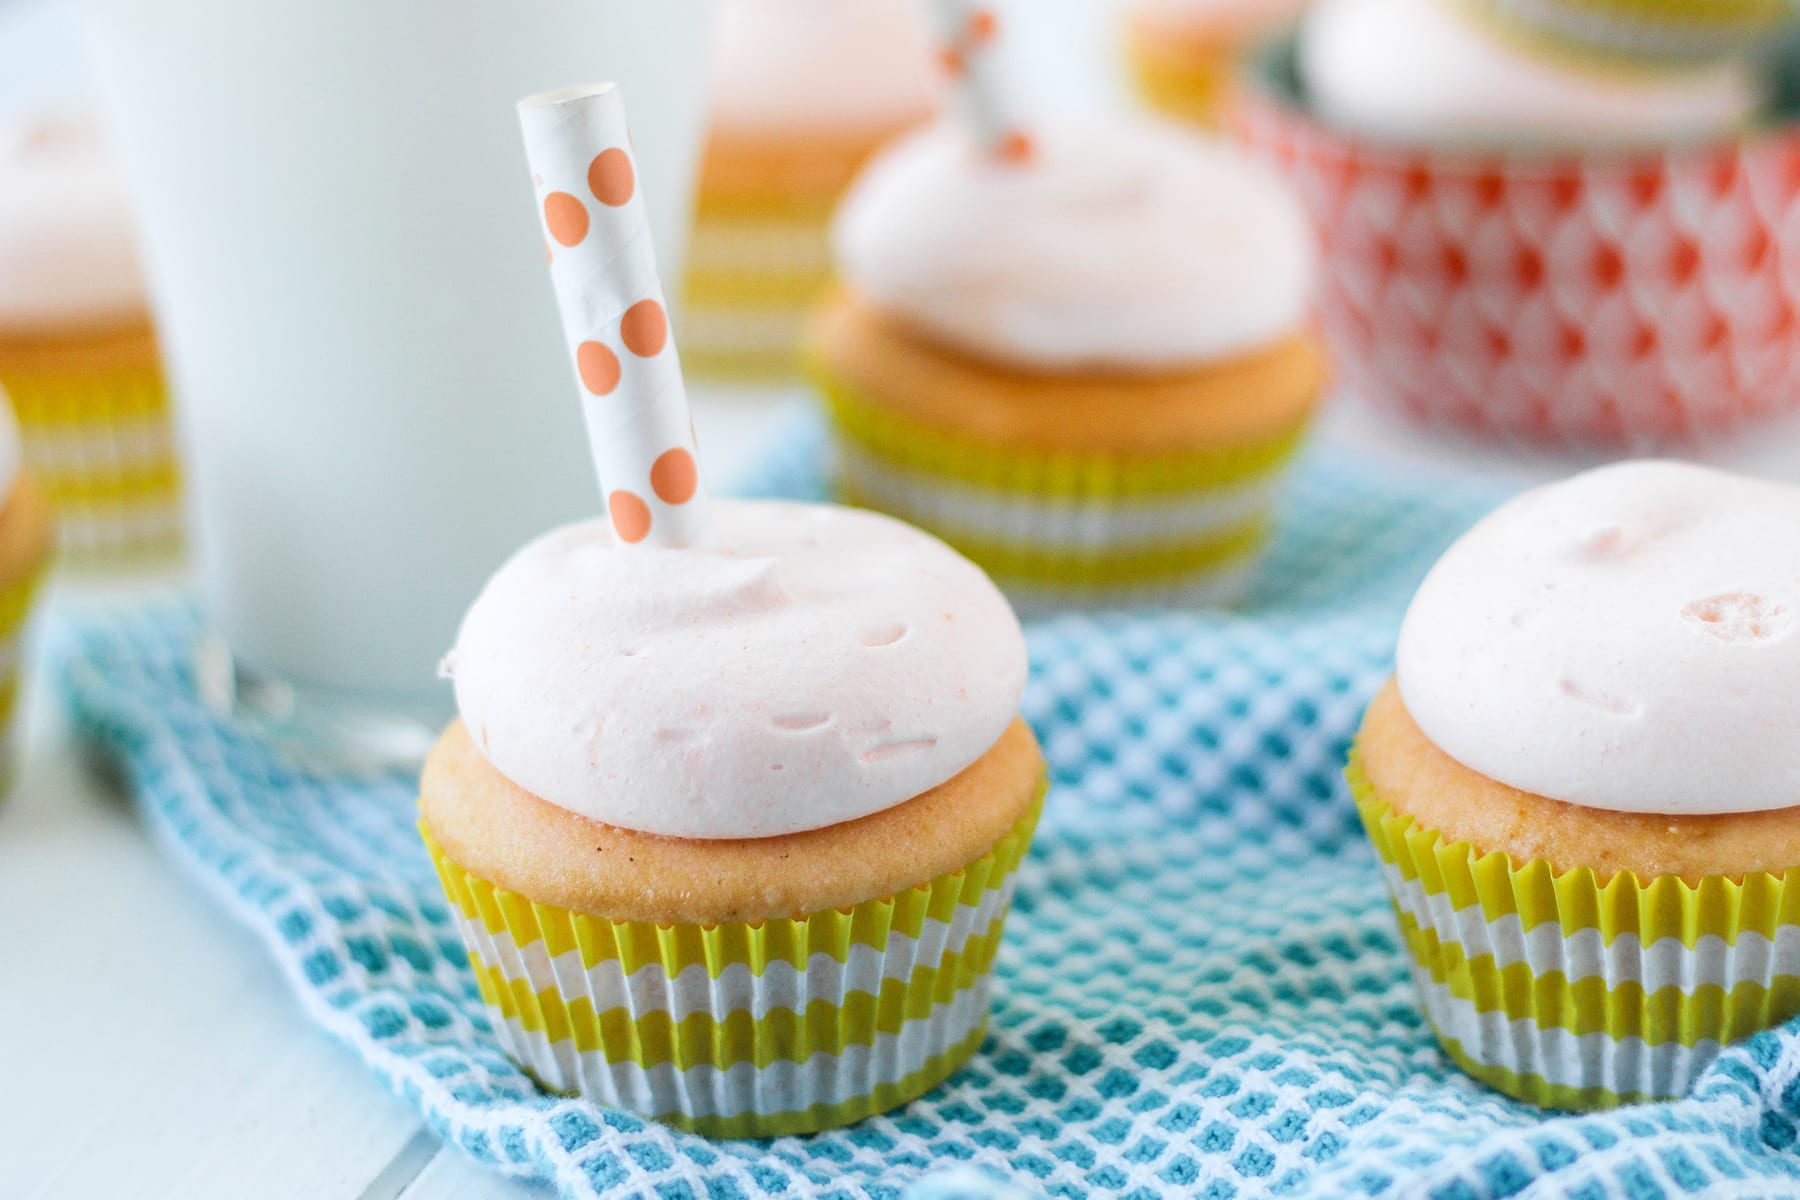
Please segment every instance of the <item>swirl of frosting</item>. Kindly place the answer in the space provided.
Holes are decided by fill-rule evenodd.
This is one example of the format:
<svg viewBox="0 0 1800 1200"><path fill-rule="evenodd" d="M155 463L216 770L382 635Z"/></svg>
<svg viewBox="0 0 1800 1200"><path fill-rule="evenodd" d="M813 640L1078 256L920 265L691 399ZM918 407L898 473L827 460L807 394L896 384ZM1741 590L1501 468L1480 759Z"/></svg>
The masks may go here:
<svg viewBox="0 0 1800 1200"><path fill-rule="evenodd" d="M100 126L89 116L65 115L38 119L0 131L0 330L33 334L76 328L104 328L145 321L147 304L134 244L127 200Z"/></svg>
<svg viewBox="0 0 1800 1200"><path fill-rule="evenodd" d="M890 808L949 780L989 750L1017 715L1027 667L1023 636L1008 604L980 570L941 543L891 518L853 509L774 502L723 501L714 505L710 544L701 550L616 549L607 521L564 526L525 547L496 573L468 613L446 667L471 738L498 771L546 801L608 825L686 839L751 839L821 828Z"/></svg>
<svg viewBox="0 0 1800 1200"><path fill-rule="evenodd" d="M917 0L727 0L720 13L713 85L713 127L734 134L789 135L812 131L879 131L899 128L927 118L934 107L938 86L929 31Z"/></svg>
<svg viewBox="0 0 1800 1200"><path fill-rule="evenodd" d="M1377 137L1432 144L1599 146L1693 140L1721 134L1749 123L1761 105L1762 95L1749 64L1733 61L1700 70L1626 74L1588 69L1513 46L1483 30L1439 0L1320 0L1305 19L1300 42L1301 69L1315 112L1334 125Z"/></svg>
<svg viewBox="0 0 1800 1200"><path fill-rule="evenodd" d="M872 165L841 206L833 234L840 274L851 289L903 323L979 357L1046 372L1095 368L1148 372L1191 367L1253 352L1291 335L1310 318L1317 256L1309 223L1297 200L1280 181L1226 147L1170 125L1133 121L1100 125L1059 125L1037 130L1037 155L1025 166L994 162L976 153L965 133L947 124L924 130L896 144Z"/></svg>
<svg viewBox="0 0 1800 1200"><path fill-rule="evenodd" d="M1398 681L1403 700L1422 731L1451 757L1478 772L1525 791L1595 809L1676 815L1763 811L1800 803L1800 489L1669 462L1636 462L1592 471L1517 498L1483 520L1451 548L1426 578L1404 621L1398 650Z"/></svg>

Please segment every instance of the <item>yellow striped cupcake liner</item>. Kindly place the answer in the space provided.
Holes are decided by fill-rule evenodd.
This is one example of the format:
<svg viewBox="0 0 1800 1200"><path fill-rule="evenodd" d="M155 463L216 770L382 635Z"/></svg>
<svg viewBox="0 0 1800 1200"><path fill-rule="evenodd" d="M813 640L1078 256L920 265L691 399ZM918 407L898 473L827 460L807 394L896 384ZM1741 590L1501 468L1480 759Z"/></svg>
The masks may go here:
<svg viewBox="0 0 1800 1200"><path fill-rule="evenodd" d="M1070 604L1225 604L1240 598L1253 578L1267 543L1280 483L1304 436L1304 424L1260 444L1132 456L1003 446L944 431L872 404L815 366L811 373L825 398L838 439L838 487L845 502L890 513L938 536L983 568L1028 614Z"/></svg>
<svg viewBox="0 0 1800 1200"><path fill-rule="evenodd" d="M169 560L179 555L182 544L181 477L173 436L170 402L164 379L155 366L88 372L7 373L0 381L16 408L25 463L45 490L57 514L59 544L65 560L75 566L108 567Z"/></svg>
<svg viewBox="0 0 1800 1200"><path fill-rule="evenodd" d="M1459 0L1468 15L1502 37L1576 65L1616 70L1668 69L1699 66L1749 50L1795 16L1791 0Z"/></svg>
<svg viewBox="0 0 1800 1200"><path fill-rule="evenodd" d="M616 921L535 903L466 872L420 826L460 926L482 995L507 1052L545 1087L646 1115L676 1127L714 1137L766 1137L806 1133L856 1121L920 1096L950 1076L979 1047L985 1031L992 968L1021 862L1041 811L1042 795L1032 809L990 852L961 869L891 896L793 919L708 926Z"/></svg>
<svg viewBox="0 0 1800 1200"><path fill-rule="evenodd" d="M0 588L0 801L10 794L14 780L17 760L17 717L22 683L24 650L29 622L36 598L49 566L48 559L8 585Z"/></svg>
<svg viewBox="0 0 1800 1200"><path fill-rule="evenodd" d="M829 210L809 211L787 204L772 204L763 209L711 211L703 207L693 231L684 290L681 328L683 365L693 373L721 381L774 382L793 378L798 370L797 352L808 314L832 280L828 231Z"/></svg>
<svg viewBox="0 0 1800 1200"><path fill-rule="evenodd" d="M1624 872L1602 885L1587 867L1558 874L1542 859L1516 863L1503 853L1484 854L1418 824L1375 795L1353 754L1347 774L1360 814L1379 855L1425 1009L1447 1054L1467 1073L1509 1096L1545 1107L1586 1111L1684 1095L1725 1046L1800 1015L1800 887L1789 887L1787 873L1705 878L1693 886L1672 875L1644 881Z"/></svg>

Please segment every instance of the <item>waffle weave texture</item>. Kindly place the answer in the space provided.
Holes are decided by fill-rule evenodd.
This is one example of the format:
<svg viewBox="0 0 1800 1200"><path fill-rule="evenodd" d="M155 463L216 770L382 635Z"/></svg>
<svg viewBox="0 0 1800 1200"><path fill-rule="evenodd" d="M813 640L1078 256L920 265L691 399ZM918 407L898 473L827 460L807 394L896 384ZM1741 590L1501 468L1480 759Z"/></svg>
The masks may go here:
<svg viewBox="0 0 1800 1200"><path fill-rule="evenodd" d="M761 1142L714 1142L537 1090L502 1052L418 833L410 778L343 779L298 773L212 716L194 697L189 661L198 622L183 608L66 618L52 632L53 671L86 737L118 759L152 829L270 949L311 1017L361 1057L374 1079L415 1106L442 1138L501 1171L552 1180L564 1196L654 1196L665 1200L827 1196L964 1200L1077 1197L1574 1197L1580 1200L1800 1195L1800 1038L1790 1026L1724 1053L1684 1101L1583 1117L1549 1116L1486 1091L1445 1060L1421 1014L1380 872L1341 775L1361 709L1387 674L1404 602L1436 555L1499 496L1475 487L1356 462L1326 446L1308 452L1286 499L1275 547L1245 616L1064 617L1029 628L1033 667L1025 708L1050 760L1053 786L999 955L990 1032L969 1065L922 1099L839 1132ZM753 490L764 494L819 495L822 436L811 422L790 429Z"/></svg>

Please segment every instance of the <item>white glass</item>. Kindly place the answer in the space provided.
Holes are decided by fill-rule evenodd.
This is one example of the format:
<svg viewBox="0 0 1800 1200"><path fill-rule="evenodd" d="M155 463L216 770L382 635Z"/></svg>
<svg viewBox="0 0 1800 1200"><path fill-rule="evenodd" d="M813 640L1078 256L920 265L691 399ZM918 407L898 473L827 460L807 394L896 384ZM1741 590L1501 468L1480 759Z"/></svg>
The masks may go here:
<svg viewBox="0 0 1800 1200"><path fill-rule="evenodd" d="M513 107L527 93L602 79L623 84L664 277L679 277L706 104L711 0L85 0L89 39L139 215L156 307L179 396L205 612L231 653L225 666L215 652L202 675L225 693L252 674L254 703L278 721L315 702L357 717L443 713L449 701L433 670L484 577L533 534L599 508Z"/></svg>

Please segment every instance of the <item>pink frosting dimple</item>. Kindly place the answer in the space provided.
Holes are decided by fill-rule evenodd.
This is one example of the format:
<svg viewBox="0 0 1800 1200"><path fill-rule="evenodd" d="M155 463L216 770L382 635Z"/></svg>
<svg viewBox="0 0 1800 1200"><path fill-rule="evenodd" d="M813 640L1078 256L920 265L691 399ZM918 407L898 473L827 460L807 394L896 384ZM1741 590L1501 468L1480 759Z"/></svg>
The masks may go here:
<svg viewBox="0 0 1800 1200"><path fill-rule="evenodd" d="M127 201L102 131L91 116L70 114L41 118L0 131L0 329L20 333L49 333L142 320L146 312L145 290L135 251Z"/></svg>
<svg viewBox="0 0 1800 1200"><path fill-rule="evenodd" d="M1283 182L1224 145L1175 126L1146 120L1045 126L1036 131L1037 154L1028 165L997 163L974 153L964 131L946 123L911 135L881 154L845 199L834 224L838 270L853 291L904 322L976 355L1030 369L1154 371L1195 366L1261 350L1302 328L1311 316L1316 266L1313 233L1301 205Z"/></svg>
<svg viewBox="0 0 1800 1200"><path fill-rule="evenodd" d="M788 135L816 131L897 129L927 118L935 106L939 86L928 32L917 0L726 0L720 18L714 79L713 127L735 134Z"/></svg>
<svg viewBox="0 0 1800 1200"><path fill-rule="evenodd" d="M773 502L718 501L713 505L708 545L688 550L617 549L603 519L564 527L526 546L493 577L467 615L445 668L454 680L459 711L475 743L499 772L547 801L602 823L658 835L696 839L758 838L821 828L891 808L952 778L990 749L1017 715L1026 673L1024 638L1006 602L979 569L934 539L890 518L852 509Z"/></svg>

